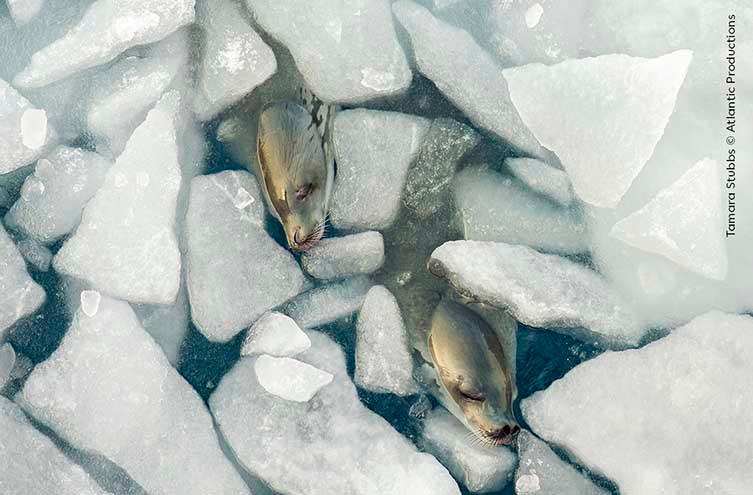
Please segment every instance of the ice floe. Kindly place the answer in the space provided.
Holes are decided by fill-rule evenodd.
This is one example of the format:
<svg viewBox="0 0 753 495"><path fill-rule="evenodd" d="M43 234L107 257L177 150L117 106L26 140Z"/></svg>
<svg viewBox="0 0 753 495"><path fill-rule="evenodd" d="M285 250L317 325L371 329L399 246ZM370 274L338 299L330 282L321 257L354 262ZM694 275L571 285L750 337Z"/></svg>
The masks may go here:
<svg viewBox="0 0 753 495"><path fill-rule="evenodd" d="M413 362L405 326L395 297L383 286L373 286L367 293L357 321L355 383L360 387L377 393L391 393L402 396L418 393L419 389L413 378Z"/></svg>
<svg viewBox="0 0 753 495"><path fill-rule="evenodd" d="M509 483L516 465L516 455L507 447L486 447L474 441L467 428L443 408L439 407L430 412L425 420L420 442L426 451L436 456L467 489L474 493L487 493L500 491Z"/></svg>
<svg viewBox="0 0 753 495"><path fill-rule="evenodd" d="M384 243L382 235L378 232L371 231L346 236L324 239L302 255L301 259L304 270L312 276L318 279L330 279L362 274L372 273L380 268L384 261Z"/></svg>
<svg viewBox="0 0 753 495"><path fill-rule="evenodd" d="M507 309L514 318L529 326L558 330L589 340L594 340L617 346L637 345L647 330L629 305L611 288L606 280L593 270L560 256L539 253L529 247L490 242L468 241L452 241L441 246L432 254L429 266L432 273L447 279L454 288L462 294L467 294L480 302Z"/></svg>
<svg viewBox="0 0 753 495"><path fill-rule="evenodd" d="M295 359L334 376L332 382L320 389L310 401L301 403L283 399L267 392L257 380L257 358L242 358L226 376L210 399L210 408L223 434L241 464L275 491L287 493L329 494L333 493L399 495L408 493L419 495L459 495L459 490L447 471L430 455L418 452L412 444L389 426L383 419L366 408L360 401L346 371L344 356L340 347L322 334L309 332L313 347Z"/></svg>
<svg viewBox="0 0 753 495"><path fill-rule="evenodd" d="M37 162L33 174L26 178L19 200L15 203L5 218L6 225L11 229L18 230L43 244L50 244L74 230L80 222L82 210L104 182L105 176L112 163L97 153L59 145L48 155Z"/></svg>
<svg viewBox="0 0 753 495"><path fill-rule="evenodd" d="M513 177L503 175L486 166L472 166L458 173L454 181L454 198L462 234L466 239L528 245L545 251L569 254L585 252L589 250L588 228L581 212L576 208L565 208L531 191Z"/></svg>
<svg viewBox="0 0 753 495"><path fill-rule="evenodd" d="M45 292L28 274L24 260L5 229L0 224L0 342L4 340L7 330L18 320L31 314L39 308L45 300Z"/></svg>
<svg viewBox="0 0 753 495"><path fill-rule="evenodd" d="M176 204L181 181L181 172L178 156L177 136L180 131L178 115L181 98L176 90L165 95L131 136L125 149L107 173L104 184L84 209L81 224L72 237L67 240L54 259L54 266L57 271L89 281L97 289L110 295L134 302L170 304L174 301L179 289L181 262L175 231Z"/></svg>
<svg viewBox="0 0 753 495"><path fill-rule="evenodd" d="M491 132L523 151L538 157L545 154L537 140L523 122L511 100L507 83L501 69L493 58L479 46L469 33L436 18L425 8L409 0L401 0L393 3L393 10L398 21L408 32L418 69L427 77L460 109L478 126Z"/></svg>
<svg viewBox="0 0 753 495"><path fill-rule="evenodd" d="M548 388L523 401L521 408L527 422L539 436L564 448L584 465L616 482L621 492L626 495L653 493L704 494L709 492L742 494L747 492L753 482L753 472L746 468L753 463L753 453L749 447L753 439L753 426L748 419L753 399L751 389L744 386L753 372L749 357L753 351L753 318L745 316L711 312L699 317L665 337L640 349L601 355L576 367Z"/></svg>
<svg viewBox="0 0 753 495"><path fill-rule="evenodd" d="M267 311L283 303L300 292L304 285L304 277L292 254L270 237L264 229L264 201L256 181L249 172L226 171L218 174L197 177L192 180L186 221L188 290L193 322L212 341L227 341Z"/></svg>
<svg viewBox="0 0 753 495"><path fill-rule="evenodd" d="M250 494L248 489L221 450L209 413L198 395L170 364L156 343L143 329L128 303L101 296L97 312L90 316L78 311L60 346L49 359L35 367L17 398L23 408L75 447L103 455L122 468L145 490L153 494Z"/></svg>
<svg viewBox="0 0 753 495"><path fill-rule="evenodd" d="M333 226L345 229L371 229L380 230L389 226L395 219L399 210L410 164L418 152L422 141L429 128L430 122L423 118L399 113L360 109L339 112L334 121L334 142L337 161L337 174L330 213Z"/></svg>
<svg viewBox="0 0 753 495"><path fill-rule="evenodd" d="M77 24L62 37L34 54L28 66L15 77L14 82L20 87L37 87L44 86L64 78L79 71L111 61L128 48L161 40L182 26L194 22L194 0L135 0L127 2L121 2L117 0L96 0L86 11Z"/></svg>
<svg viewBox="0 0 753 495"><path fill-rule="evenodd" d="M320 98L328 102L354 103L378 97L393 95L402 91L410 85L412 75L405 56L398 42L388 0L246 0L247 5L262 28L282 43L291 53L309 88Z"/></svg>
<svg viewBox="0 0 753 495"><path fill-rule="evenodd" d="M559 157L572 182L575 193L584 201L597 207L613 207L618 204L652 154L674 109L678 92L685 78L692 56L690 50L682 50L652 59L638 58L620 54L569 60L550 66L532 64L503 70L504 77L510 89L510 96L522 119L541 143Z"/></svg>
<svg viewBox="0 0 753 495"><path fill-rule="evenodd" d="M270 312L259 318L249 330L241 349L241 355L248 356L259 354L266 354L278 357L291 357L307 350L311 345L310 339L301 329L293 319L281 313L275 312Z"/></svg>

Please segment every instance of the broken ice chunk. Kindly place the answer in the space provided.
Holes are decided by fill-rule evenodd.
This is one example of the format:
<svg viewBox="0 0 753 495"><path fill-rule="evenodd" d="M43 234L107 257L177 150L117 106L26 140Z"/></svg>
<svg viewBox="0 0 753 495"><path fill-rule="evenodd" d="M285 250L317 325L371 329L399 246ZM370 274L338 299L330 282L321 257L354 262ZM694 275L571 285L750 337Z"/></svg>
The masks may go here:
<svg viewBox="0 0 753 495"><path fill-rule="evenodd" d="M299 361L333 375L332 382L323 388L307 403L292 402L268 393L260 384L255 370L257 358L242 358L224 378L209 400L211 410L221 430L241 464L276 492L315 495L345 494L356 495L460 495L457 486L445 469L430 455L418 452L412 443L391 428L389 424L362 404L352 383L348 377L343 352L338 345L322 334L310 331L311 349L296 357Z"/></svg>
<svg viewBox="0 0 753 495"><path fill-rule="evenodd" d="M245 19L236 2L229 0L215 0L211 2L199 2L197 15L204 34L203 52L198 84L201 92L194 103L197 113L202 120L208 120L227 107L240 99L269 78L276 70L276 59L271 49L252 28Z"/></svg>
<svg viewBox="0 0 753 495"><path fill-rule="evenodd" d="M75 447L103 455L126 471L128 475L150 494L248 495L249 491L221 450L210 416L199 396L169 363L155 342L141 327L135 314L127 303L102 296L98 310L92 317L77 313L60 346L47 361L37 365L16 399L24 409Z"/></svg>
<svg viewBox="0 0 753 495"><path fill-rule="evenodd" d="M460 160L468 151L476 146L480 140L478 133L471 128L452 119L440 118L433 121L422 143L419 155L410 165L406 181L403 204L421 218L427 218L451 202L450 194L451 184Z"/></svg>
<svg viewBox="0 0 753 495"><path fill-rule="evenodd" d="M412 75L405 56L398 42L393 23L388 0L245 0L248 6L263 29L281 42L291 53L308 86L318 97L328 102L354 103L378 97L388 96L401 92L410 85Z"/></svg>
<svg viewBox="0 0 753 495"><path fill-rule="evenodd" d="M372 284L367 276L356 276L304 292L284 306L281 311L291 317L303 328L315 328L348 316L359 310L363 303L365 296Z"/></svg>
<svg viewBox="0 0 753 495"><path fill-rule="evenodd" d="M565 61L551 66L535 64L505 69L503 74L509 85L511 98L525 123L542 144L557 154L572 181L575 192L583 201L598 207L613 207L617 205L652 154L665 129L692 57L692 51L682 50L652 59L637 58L619 54ZM560 115L568 115L567 125L551 113L554 107Z"/></svg>
<svg viewBox="0 0 753 495"><path fill-rule="evenodd" d="M466 239L503 242L529 245L545 251L569 254L587 252L589 248L586 222L578 209L565 209L528 190L517 180L494 171L485 166L473 166L465 169L456 176L454 186L455 203L463 234Z"/></svg>
<svg viewBox="0 0 753 495"><path fill-rule="evenodd" d="M283 314L276 312L271 312L261 317L249 330L241 350L241 356L248 356L258 354L266 354L278 357L287 357L294 356L310 348L311 344L309 337L304 333L293 319Z"/></svg>
<svg viewBox="0 0 753 495"><path fill-rule="evenodd" d="M8 8L14 21L17 26L21 26L29 22L37 15L44 4L46 0L7 0Z"/></svg>
<svg viewBox="0 0 753 495"><path fill-rule="evenodd" d="M338 169L338 173L335 183L330 214L334 226L346 229L384 229L392 223L397 215L410 163L417 153L429 126L429 121L423 118L399 113L360 109L341 112L336 116L334 126L334 140Z"/></svg>
<svg viewBox="0 0 753 495"><path fill-rule="evenodd" d="M48 271L52 261L53 255L49 249L32 239L26 238L22 238L16 244L19 251L29 265L42 272Z"/></svg>
<svg viewBox="0 0 753 495"><path fill-rule="evenodd" d="M113 163L94 152L60 146L53 150L50 155L38 161L34 173L27 178L24 184L21 197L13 206L5 218L7 227L22 232L43 244L50 244L74 230L81 218L81 211L103 183L107 171Z"/></svg>
<svg viewBox="0 0 753 495"><path fill-rule="evenodd" d="M674 494L700 495L712 492L744 494L753 483L753 471L747 468L752 463L753 424L749 421L753 398L753 389L744 385L753 374L753 317L711 312L697 318L663 338L637 350L603 354L576 367L545 390L537 393L522 402L522 412L534 431L549 442L556 443L575 456L584 465L614 481L623 495L639 495L662 492L669 486Z"/></svg>
<svg viewBox="0 0 753 495"><path fill-rule="evenodd" d="M151 45L140 53L122 58L100 73L95 74L92 78L90 95L85 110L86 125L97 141L98 150L109 152L109 156L116 157L122 152L128 139L136 127L143 122L148 112L171 85L175 87L175 82L181 74L190 54L190 40L185 27L158 43Z"/></svg>
<svg viewBox="0 0 753 495"><path fill-rule="evenodd" d="M714 280L725 280L727 273L728 263L724 236L724 214L722 210L722 189L721 168L715 160L705 159L696 164L675 182L661 191L644 207L616 223L610 232L611 236L637 248L664 256L685 268Z"/></svg>
<svg viewBox="0 0 753 495"><path fill-rule="evenodd" d="M80 226L55 256L54 266L57 271L88 281L97 289L110 295L133 302L170 304L175 300L179 287L181 261L174 228L177 198L181 182L181 170L178 161L177 135L180 131L178 116L180 97L176 90L164 96L130 138L125 150L107 173L104 184L84 209Z"/></svg>
<svg viewBox="0 0 753 495"><path fill-rule="evenodd" d="M344 277L359 274L367 274L378 270L384 262L384 243L382 235L378 232L371 231L347 236L324 239L308 251L304 253L301 259L304 270L312 276L319 279L330 279Z"/></svg>
<svg viewBox="0 0 753 495"><path fill-rule="evenodd" d="M564 207L569 207L573 202L574 198L570 181L567 175L564 171L555 168L539 160L526 158L509 158L504 161L507 168L520 180L533 190L546 196Z"/></svg>
<svg viewBox="0 0 753 495"><path fill-rule="evenodd" d="M180 350L189 327L190 313L186 283L182 279L176 302L170 305L135 305L133 308L143 327L155 340L160 346L172 365L177 368L180 360Z"/></svg>
<svg viewBox="0 0 753 495"><path fill-rule="evenodd" d="M429 265L431 272L446 279L460 293L469 295L479 302L505 309L520 322L533 327L552 329L586 340L594 340L617 346L637 345L646 331L632 310L597 272L560 256L541 254L525 246L518 246L501 243L470 241L451 241L434 250Z"/></svg>
<svg viewBox="0 0 753 495"><path fill-rule="evenodd" d="M495 492L501 490L508 484L515 468L516 458L509 448L484 446L474 441L467 428L443 408L438 407L429 414L425 421L420 443L426 451L436 456L469 491L475 493Z"/></svg>
<svg viewBox="0 0 753 495"><path fill-rule="evenodd" d="M0 224L0 342L4 340L6 331L18 320L29 315L38 309L45 300L45 292L39 285L30 278L26 270L26 265L21 255L4 228Z"/></svg>
<svg viewBox="0 0 753 495"><path fill-rule="evenodd" d="M54 130L48 125L45 111L34 107L31 103L8 84L0 78L0 144L0 175L6 174L27 165L32 162L44 153L46 149L56 138Z"/></svg>
<svg viewBox="0 0 753 495"><path fill-rule="evenodd" d="M134 0L127 2L121 2L117 0L97 0L87 10L79 22L62 37L34 54L29 64L15 77L14 82L19 87L41 87L64 78L79 71L111 61L128 48L158 41L166 37L182 26L194 21L194 0Z"/></svg>
<svg viewBox="0 0 753 495"><path fill-rule="evenodd" d="M101 300L101 295L98 291L92 290L83 290L80 295L80 307L84 314L89 317L93 317L97 314Z"/></svg>
<svg viewBox="0 0 753 495"><path fill-rule="evenodd" d="M391 393L402 396L418 393L419 389L413 378L413 359L411 355L405 326L396 299L384 286L374 286L367 293L357 321L357 328L355 383L360 387L377 393Z"/></svg>
<svg viewBox="0 0 753 495"><path fill-rule="evenodd" d="M10 343L4 343L0 348L0 392L10 379L12 370L13 370L16 360L16 355L14 350Z"/></svg>
<svg viewBox="0 0 753 495"><path fill-rule="evenodd" d="M3 433L0 437L0 452L3 456L3 461L0 465L0 485L6 494L23 494L88 495L104 495L108 493L99 487L81 467L75 464L58 449L49 438L33 427L19 407L0 395L0 429Z"/></svg>
<svg viewBox="0 0 753 495"><path fill-rule="evenodd" d="M521 431L518 437L518 465L515 475L515 483L516 495L534 494L539 495L606 495L610 493L598 487L574 468L558 457L546 443L526 431Z"/></svg>
<svg viewBox="0 0 753 495"><path fill-rule="evenodd" d="M418 68L423 74L434 82L438 89L477 125L497 135L517 148L535 156L542 156L545 152L521 119L511 101L507 83L496 61L479 46L469 33L436 19L427 9L411 1L401 0L393 4L393 10L397 19L409 34Z"/></svg>
<svg viewBox="0 0 753 495"><path fill-rule="evenodd" d="M323 387L332 382L333 375L303 362L287 357L274 357L267 355L261 355L255 360L254 367L257 379L262 388L271 394L286 400L296 402L307 402Z"/></svg>
<svg viewBox="0 0 753 495"><path fill-rule="evenodd" d="M304 284L304 277L292 254L275 242L264 229L264 203L256 181L249 172L227 171L218 174L197 177L192 180L186 222L188 275L187 279L192 319L203 334L212 341L227 341L267 311L283 303L300 292ZM254 201L238 200L241 189L253 197Z"/></svg>

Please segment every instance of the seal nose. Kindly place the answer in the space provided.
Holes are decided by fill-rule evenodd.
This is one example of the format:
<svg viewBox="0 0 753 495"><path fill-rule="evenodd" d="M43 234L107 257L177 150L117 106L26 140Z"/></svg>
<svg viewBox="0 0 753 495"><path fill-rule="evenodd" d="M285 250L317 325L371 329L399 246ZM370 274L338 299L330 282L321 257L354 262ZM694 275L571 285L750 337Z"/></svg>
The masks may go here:
<svg viewBox="0 0 753 495"><path fill-rule="evenodd" d="M510 445L514 439L520 431L520 427L514 423L506 424L500 428L497 428L489 432L489 436L499 445Z"/></svg>

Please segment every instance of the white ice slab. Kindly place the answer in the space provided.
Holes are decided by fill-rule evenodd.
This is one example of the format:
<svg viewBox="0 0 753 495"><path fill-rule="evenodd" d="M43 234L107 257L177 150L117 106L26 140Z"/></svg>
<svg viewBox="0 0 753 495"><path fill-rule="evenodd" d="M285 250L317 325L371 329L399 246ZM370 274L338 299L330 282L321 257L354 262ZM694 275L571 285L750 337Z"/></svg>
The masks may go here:
<svg viewBox="0 0 753 495"><path fill-rule="evenodd" d="M355 383L360 387L377 393L391 393L402 396L418 393L419 389L413 378L413 360L410 350L406 328L396 298L383 286L374 286L367 293L357 321L357 326Z"/></svg>
<svg viewBox="0 0 753 495"><path fill-rule="evenodd" d="M637 350L604 354L575 368L548 388L523 401L522 408L524 416L535 432L547 440L563 447L586 466L614 481L624 495L642 495L650 493L671 493L693 495L712 493L745 494L753 483L753 471L747 468L753 463L753 453L749 447L753 441L753 425L749 420L753 399L753 391L744 385L753 374L753 321L752 317L711 312L674 331L668 336Z"/></svg>
<svg viewBox="0 0 753 495"><path fill-rule="evenodd" d="M206 337L215 341L227 341L267 311L283 303L300 292L304 284L304 277L292 254L272 239L264 229L264 201L255 179L249 172L227 171L218 174L198 177L192 180L186 221L188 277L188 287L192 319Z"/></svg>
<svg viewBox="0 0 753 495"><path fill-rule="evenodd" d="M359 310L363 303L365 296L372 284L367 276L357 276L306 291L287 303L280 311L291 317L303 328L315 328L349 316Z"/></svg>
<svg viewBox="0 0 753 495"><path fill-rule="evenodd" d="M304 270L312 276L318 279L330 279L362 274L372 273L380 268L384 262L384 243L382 235L378 232L370 231L341 237L325 238L303 254L301 259Z"/></svg>
<svg viewBox="0 0 753 495"><path fill-rule="evenodd" d="M6 343L1 345L0 346L0 392L2 390L9 380L16 361L16 355L14 350L10 343Z"/></svg>
<svg viewBox="0 0 753 495"><path fill-rule="evenodd" d="M271 312L260 317L249 330L241 350L241 355L248 356L259 354L266 354L278 357L291 357L307 350L311 345L310 339L301 329L293 319L281 313Z"/></svg>
<svg viewBox="0 0 753 495"><path fill-rule="evenodd" d="M237 3L232 0L215 0L211 2L202 2L197 5L197 16L204 35L203 51L198 84L200 93L194 103L195 109L202 120L207 120L252 91L275 73L277 66L274 54L270 48L247 22Z"/></svg>
<svg viewBox="0 0 753 495"><path fill-rule="evenodd" d="M79 71L111 61L128 48L158 41L168 36L182 26L194 21L194 0L134 0L127 2L121 2L117 0L97 0L86 11L78 23L61 38L35 53L31 58L30 64L15 77L14 82L18 87L37 87L44 86L64 78Z"/></svg>
<svg viewBox="0 0 753 495"><path fill-rule="evenodd" d="M127 303L102 296L97 313L90 317L79 310L59 347L47 361L36 366L17 398L23 408L75 447L103 455L119 466L146 491L154 495L178 493L204 495L249 494L248 488L222 452L209 414L200 397L170 364L156 343L141 327L135 314Z"/></svg>
<svg viewBox="0 0 753 495"><path fill-rule="evenodd" d="M727 274L728 262L724 234L725 213L722 209L722 167L713 159L704 159L693 166L675 182L661 191L644 207L616 223L611 230L611 236L639 249L661 255L694 272L715 280L724 280Z"/></svg>
<svg viewBox="0 0 753 495"><path fill-rule="evenodd" d="M464 238L472 240L495 241L527 245L549 252L568 254L587 252L589 248L589 239L587 225L580 210L564 208L533 192L512 177L503 175L485 166L472 166L460 172L454 180L454 198Z"/></svg>
<svg viewBox="0 0 753 495"><path fill-rule="evenodd" d="M383 419L366 408L359 400L355 388L348 377L341 348L321 333L309 332L313 347L296 358L301 361L333 375L333 381L324 387L307 403L290 402L269 393L258 383L255 370L256 358L242 358L224 378L210 399L210 408L222 432L241 464L276 492L315 495L346 494L357 495L373 494L388 495L459 495L459 490L447 471L430 455L417 452L412 443L393 430Z"/></svg>
<svg viewBox="0 0 753 495"><path fill-rule="evenodd" d="M22 26L32 20L39 12L44 5L45 0L7 0L7 3L10 14L17 26Z"/></svg>
<svg viewBox="0 0 753 495"><path fill-rule="evenodd" d="M4 340L6 331L18 320L31 314L39 308L45 300L45 293L41 286L32 280L26 270L26 265L21 255L4 228L0 224L0 341Z"/></svg>
<svg viewBox="0 0 753 495"><path fill-rule="evenodd" d="M144 49L139 53L121 58L103 71L93 76L84 115L86 127L96 140L98 147L108 152L109 156L116 157L122 152L128 139L136 127L143 122L146 115L169 87L175 87L182 74L190 55L191 41L185 27L163 40Z"/></svg>
<svg viewBox="0 0 753 495"><path fill-rule="evenodd" d="M0 437L0 451L3 461L0 465L0 486L5 494L101 495L106 494L82 468L70 460L55 446L51 440L32 426L19 407L0 395L0 429L3 433Z"/></svg>
<svg viewBox="0 0 753 495"><path fill-rule="evenodd" d="M133 307L134 311L137 315L143 328L152 336L162 349L172 365L177 368L180 363L180 350L189 328L190 318L190 310L187 290L185 282L181 280L181 286L174 304L166 305L156 305L140 304Z"/></svg>
<svg viewBox="0 0 753 495"><path fill-rule="evenodd" d="M417 153L430 124L427 119L400 113L361 109L338 112L334 125L334 140L338 171L333 194L330 214L333 226L346 229L384 229L393 222L400 208L400 202L410 163Z"/></svg>
<svg viewBox="0 0 753 495"><path fill-rule="evenodd" d="M504 161L507 168L520 180L533 190L545 196L559 204L565 207L569 207L575 199L570 181L566 173L539 160L526 158L509 158Z"/></svg>
<svg viewBox="0 0 753 495"><path fill-rule="evenodd" d="M401 92L410 85L412 75L405 56L397 40L388 0L246 0L247 5L262 28L286 46L291 53L309 88L319 97L326 101L354 103L377 97L392 95Z"/></svg>
<svg viewBox="0 0 753 495"><path fill-rule="evenodd" d="M45 153L46 149L57 139L54 129L48 125L46 114L43 109L36 108L25 98L6 82L0 78L0 175L9 173L31 163Z"/></svg>
<svg viewBox="0 0 753 495"><path fill-rule="evenodd" d="M24 237L18 240L16 245L20 253L29 265L42 272L47 272L51 266L53 255L49 248L32 239Z"/></svg>
<svg viewBox="0 0 753 495"><path fill-rule="evenodd" d="M511 101L507 83L497 62L481 48L468 32L437 19L425 8L409 0L401 0L393 4L393 10L398 21L408 32L418 68L424 75L433 81L439 90L477 125L491 132L525 152L538 157L544 153L540 145L522 121Z"/></svg>
<svg viewBox="0 0 753 495"><path fill-rule="evenodd" d="M424 450L436 456L467 489L474 493L487 493L501 490L510 482L516 463L516 456L508 447L487 447L474 442L467 428L443 408L439 407L429 413L425 420L420 442Z"/></svg>
<svg viewBox="0 0 753 495"><path fill-rule="evenodd" d="M332 382L333 375L308 364L289 357L275 357L267 355L261 355L255 361L254 368L258 382L264 390L271 394L288 401L297 402L309 402L317 392Z"/></svg>
<svg viewBox="0 0 753 495"><path fill-rule="evenodd" d="M473 128L448 118L438 118L433 121L422 142L419 154L409 167L403 198L403 205L420 218L428 218L438 211L451 205L451 191L452 181L462 157L479 143L481 138Z"/></svg>
<svg viewBox="0 0 753 495"><path fill-rule="evenodd" d="M470 241L451 241L437 248L432 255L429 267L432 272L447 279L461 293L471 295L480 302L507 309L517 320L529 326L557 330L587 340L594 340L618 346L636 345L647 331L627 304L597 272L560 256L543 254L525 246L516 246L502 243Z"/></svg>
<svg viewBox="0 0 753 495"><path fill-rule="evenodd" d="M558 457L545 442L526 431L521 431L518 437L518 465L515 475L515 485L516 495L607 495L609 492L597 486L572 466Z"/></svg>
<svg viewBox="0 0 753 495"><path fill-rule="evenodd" d="M174 301L179 288L181 260L174 229L177 199L181 181L181 172L178 156L177 134L181 131L177 116L181 100L176 90L164 96L130 138L125 150L107 173L104 184L84 209L81 224L74 235L65 243L54 259L54 266L57 271L88 281L97 289L110 295L134 302L170 304Z"/></svg>
<svg viewBox="0 0 753 495"><path fill-rule="evenodd" d="M107 171L113 163L96 153L60 145L48 155L37 162L34 173L27 178L21 191L21 196L5 217L6 224L9 228L21 231L30 237L44 244L52 243L74 230L79 224L83 208L103 184Z"/></svg>
<svg viewBox="0 0 753 495"><path fill-rule="evenodd" d="M682 50L653 59L636 58L618 54L589 58L568 60L552 66L537 64L505 69L504 77L509 85L511 98L525 123L543 145L557 154L572 181L575 192L583 201L598 207L613 207L618 204L646 163L662 135L674 108L678 92L685 78L693 52Z"/></svg>

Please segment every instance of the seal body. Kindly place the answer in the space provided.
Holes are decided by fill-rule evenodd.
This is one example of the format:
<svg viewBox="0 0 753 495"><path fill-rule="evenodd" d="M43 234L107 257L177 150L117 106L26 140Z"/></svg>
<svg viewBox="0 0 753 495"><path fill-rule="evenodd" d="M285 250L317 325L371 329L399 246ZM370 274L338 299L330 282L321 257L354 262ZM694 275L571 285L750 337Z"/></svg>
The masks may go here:
<svg viewBox="0 0 753 495"><path fill-rule="evenodd" d="M329 132L334 111L311 96L298 102L280 101L266 105L260 113L257 134L257 164L259 181L272 214L280 221L283 226L288 244L293 251L305 251L321 239L325 232L326 222L334 179L334 160L329 150Z"/></svg>
<svg viewBox="0 0 753 495"><path fill-rule="evenodd" d="M520 428L514 418L513 405L516 396L515 377L515 337L517 326L515 320L502 311L487 307L464 304L445 298L437 306L431 319L428 346L438 385L435 395L440 402L473 432L481 443L491 446L510 445Z"/></svg>

